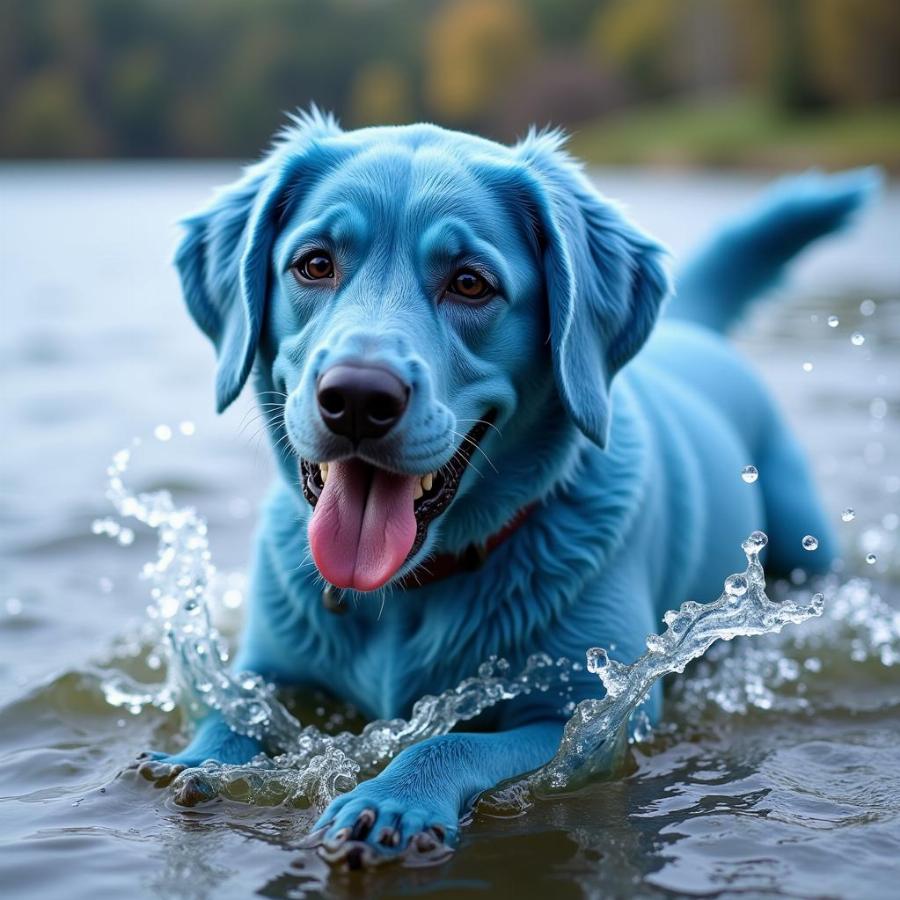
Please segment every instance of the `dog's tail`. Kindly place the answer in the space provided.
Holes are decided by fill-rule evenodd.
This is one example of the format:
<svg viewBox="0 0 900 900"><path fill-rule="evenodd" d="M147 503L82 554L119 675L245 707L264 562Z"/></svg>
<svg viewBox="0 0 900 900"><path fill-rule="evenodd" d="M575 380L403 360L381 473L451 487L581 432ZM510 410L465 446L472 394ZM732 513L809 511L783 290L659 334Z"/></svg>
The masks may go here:
<svg viewBox="0 0 900 900"><path fill-rule="evenodd" d="M844 227L878 190L882 180L878 168L867 168L831 175L813 172L787 178L775 184L756 206L735 220L726 223L684 266L676 279L676 294L667 311L671 317L691 320L723 333L738 319L751 301L778 282L786 265L805 247L817 239Z"/></svg>

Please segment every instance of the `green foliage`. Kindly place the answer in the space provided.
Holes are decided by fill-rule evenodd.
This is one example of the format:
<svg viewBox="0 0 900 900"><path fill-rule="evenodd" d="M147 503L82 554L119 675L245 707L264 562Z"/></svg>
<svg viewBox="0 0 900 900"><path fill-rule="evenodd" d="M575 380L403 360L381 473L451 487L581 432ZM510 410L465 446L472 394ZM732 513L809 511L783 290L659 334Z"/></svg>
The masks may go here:
<svg viewBox="0 0 900 900"><path fill-rule="evenodd" d="M703 102L691 101L648 106L611 118L574 132L570 146L575 154L598 164L623 165L737 167L776 169L817 167L832 170L873 163L900 174L900 106L823 111L796 118L760 98L732 97Z"/></svg>
<svg viewBox="0 0 900 900"><path fill-rule="evenodd" d="M509 140L534 121L572 126L667 98L683 111L690 97L751 92L767 99L763 106L795 114L825 106L837 110L872 107L900 101L900 4L895 0L575 0L5 0L0 6L0 156L254 156L283 121L285 112L313 102L333 111L348 125L430 119ZM734 142L734 135L756 128L756 119L751 116L703 146Z"/></svg>

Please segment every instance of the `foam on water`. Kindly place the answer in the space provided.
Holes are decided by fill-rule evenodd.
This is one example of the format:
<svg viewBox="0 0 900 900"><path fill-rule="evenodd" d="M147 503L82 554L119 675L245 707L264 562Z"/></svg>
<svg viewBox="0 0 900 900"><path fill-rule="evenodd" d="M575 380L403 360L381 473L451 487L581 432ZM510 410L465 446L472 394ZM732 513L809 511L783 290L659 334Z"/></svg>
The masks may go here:
<svg viewBox="0 0 900 900"><path fill-rule="evenodd" d="M193 718L216 709L233 730L260 740L269 755L260 755L250 765L232 766L207 763L178 777L176 790L189 781L205 795L217 794L246 802L320 807L374 773L406 747L445 732L496 703L567 681L573 663L540 655L531 658L522 672L512 672L503 659L487 660L475 675L441 694L419 698L409 718L370 722L360 733L330 734L300 722L277 698L275 688L256 674L230 672L226 643L213 624L209 608L215 596L216 574L209 552L206 523L192 507L178 508L167 491L133 494L123 482L132 450L117 452L110 467L108 495L119 514L158 531L158 556L142 570L154 602L148 612L159 626L160 646L153 654L166 658L166 678L158 684L141 683L116 670L107 672L101 685L108 702L136 713L150 704L168 712L183 707ZM797 624L822 615L824 595L796 592L777 603L768 598L759 554L767 542L764 534L755 531L743 544L748 569L727 577L722 595L708 605L689 602L665 615L665 632L648 636L646 653L629 665L611 660L601 647L587 651L588 669L597 675L606 696L581 702L566 725L559 750L551 762L526 778L492 792L482 803L497 810L527 807L530 796L569 790L593 775L614 770L624 754L631 722L632 737L643 738L650 732L637 711L657 678L682 671L717 642L747 636L777 635L786 624ZM728 712L770 708L782 702L802 707L802 698L778 699L777 684L797 679L798 665L814 672L813 655L801 664L787 657L782 644L767 643L752 651L744 650L681 684L678 703L715 703ZM885 666L900 661L900 615L887 608L859 579L842 586L830 583L829 620L851 633L851 657L857 661L873 655ZM109 518L95 522L94 531L121 540L124 527ZM233 587L220 589L225 609L233 606ZM811 649L824 632L807 634Z"/></svg>

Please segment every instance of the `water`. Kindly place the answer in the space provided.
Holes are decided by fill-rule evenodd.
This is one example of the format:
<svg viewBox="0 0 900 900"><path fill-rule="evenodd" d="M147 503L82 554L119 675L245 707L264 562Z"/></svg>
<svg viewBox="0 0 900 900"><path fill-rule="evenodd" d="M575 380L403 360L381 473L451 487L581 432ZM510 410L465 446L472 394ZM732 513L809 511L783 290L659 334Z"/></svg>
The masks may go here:
<svg viewBox="0 0 900 900"><path fill-rule="evenodd" d="M900 208L897 190L856 235L822 247L800 266L787 302L759 310L740 341L772 384L811 451L846 552L846 570L822 585L781 586L774 597L808 608L815 590L824 593L824 614L773 636L739 639L726 655L717 644L670 687L666 728L628 749L620 775L547 798L548 786L481 804L454 859L434 871L388 870L357 880L331 876L316 856L295 848L319 805L387 756L355 760L365 746L395 753L392 734L412 739L454 715L438 697L406 723L389 723L375 742L344 736L362 727L354 712L315 698L284 698L281 742L307 737L306 756L205 776L227 799L187 809L175 804L178 788L158 791L133 775L114 776L138 749L174 745L184 730L163 655L149 652L165 621L149 621L145 609L158 572L134 577L157 551L152 531L123 521L111 542L90 531L115 532L104 491L103 462L133 434L153 435L136 449L129 476L142 492L173 489L176 509L191 505L206 517L218 573L201 570L180 577L211 578L216 599L208 660L227 654L246 588L240 575L249 552L252 511L270 471L247 404L217 421L211 415L212 355L180 310L174 279L164 264L174 237L167 223L202 200L211 184L230 178L232 168L199 166L9 167L0 172L5 281L2 344L8 433L17 435L0 462L4 497L0 627L0 884L16 886L14 895L212 897L494 892L500 885L525 897L740 893L886 897L895 886L900 855L898 541L900 490L897 376L900 276L890 234ZM603 189L630 200L636 217L682 248L718 213L733 209L757 189L756 179L602 173ZM495 663L487 681L471 681L475 705L528 683ZM753 573L731 582L725 597L754 598ZM237 689L267 696L265 685L246 683ZM536 660L542 678L560 669ZM156 686L135 697L135 683Z"/></svg>

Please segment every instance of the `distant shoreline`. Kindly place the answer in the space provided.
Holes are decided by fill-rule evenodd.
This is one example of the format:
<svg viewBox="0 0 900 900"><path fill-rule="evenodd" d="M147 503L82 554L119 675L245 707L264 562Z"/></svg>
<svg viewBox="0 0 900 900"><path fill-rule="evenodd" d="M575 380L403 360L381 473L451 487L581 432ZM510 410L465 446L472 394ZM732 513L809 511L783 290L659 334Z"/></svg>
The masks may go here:
<svg viewBox="0 0 900 900"><path fill-rule="evenodd" d="M633 165L651 168L708 169L778 171L815 167L831 170L876 164L892 174L900 174L900 105L788 115L759 100L734 97L697 102L677 102L635 109L575 128L569 145L573 154L595 165Z"/></svg>

